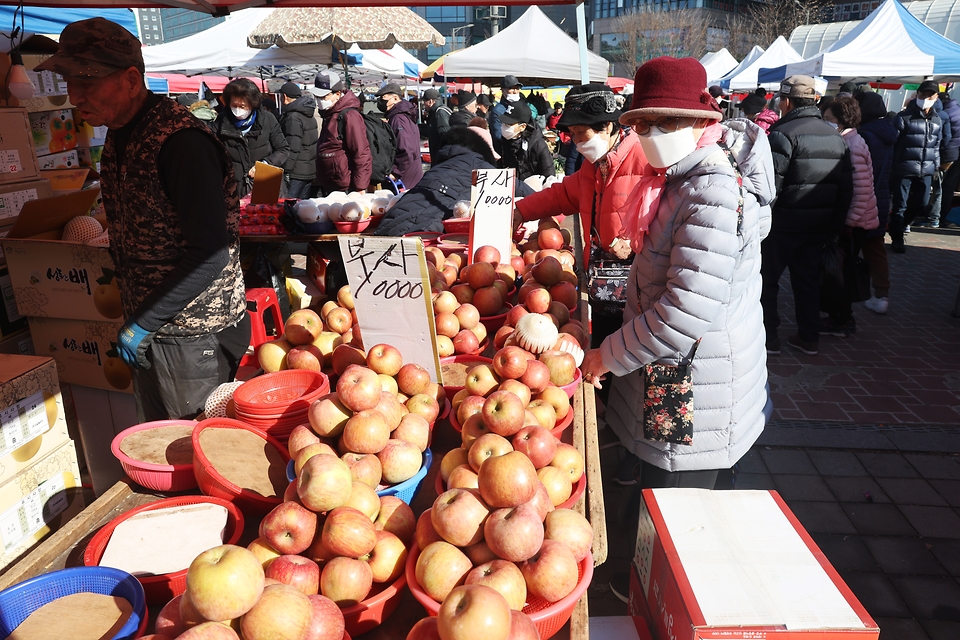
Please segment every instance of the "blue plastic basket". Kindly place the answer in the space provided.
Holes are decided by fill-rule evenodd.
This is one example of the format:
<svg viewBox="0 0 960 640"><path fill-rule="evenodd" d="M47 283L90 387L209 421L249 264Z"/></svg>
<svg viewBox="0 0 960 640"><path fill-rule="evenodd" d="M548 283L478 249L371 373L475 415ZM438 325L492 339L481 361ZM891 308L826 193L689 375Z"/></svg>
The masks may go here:
<svg viewBox="0 0 960 640"><path fill-rule="evenodd" d="M429 471L432 463L432 452L428 447L423 454L423 464L417 474L411 478L399 484L381 490L376 493L380 496L396 496L408 504L412 503ZM296 479L294 461L289 461L286 469L286 473L288 481L292 481Z"/></svg>
<svg viewBox="0 0 960 640"><path fill-rule="evenodd" d="M123 597L132 605L133 611L126 623L115 636L114 640L131 640L138 637L139 630L146 614L145 596L141 583L129 573L109 567L74 567L48 573L12 586L0 593L0 637L7 637L32 613L44 605L61 597L84 592Z"/></svg>

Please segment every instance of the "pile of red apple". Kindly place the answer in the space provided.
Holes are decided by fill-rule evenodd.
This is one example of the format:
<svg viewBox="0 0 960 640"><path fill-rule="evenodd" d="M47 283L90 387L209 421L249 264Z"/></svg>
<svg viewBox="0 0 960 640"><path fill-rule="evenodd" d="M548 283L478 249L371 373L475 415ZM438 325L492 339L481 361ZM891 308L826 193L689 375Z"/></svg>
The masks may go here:
<svg viewBox="0 0 960 640"><path fill-rule="evenodd" d="M407 635L406 640L542 640L533 620L524 612L511 608L502 594L492 587L474 583L455 587L442 602L436 617L427 617L417 622Z"/></svg>
<svg viewBox="0 0 960 640"><path fill-rule="evenodd" d="M260 345L257 350L258 363L266 373L289 369L300 369L317 371L334 369L332 355L337 346L344 344L362 348L362 339L350 288L347 284L338 291L336 300L327 300L318 312L311 309L300 309L290 314L284 326L284 334L278 338Z"/></svg>
<svg viewBox="0 0 960 640"><path fill-rule="evenodd" d="M433 307L437 340L437 352L440 357L445 357L464 354L478 354L482 349L482 344L487 338L487 329L481 322L481 316L477 307L470 303L461 303L453 293L445 290L435 293L433 297Z"/></svg>
<svg viewBox="0 0 960 640"><path fill-rule="evenodd" d="M288 447L300 482L299 495L305 505L317 511L325 511L314 504L312 477L319 473L311 460L318 455L333 457L344 464L341 474L364 484L373 492L381 485L395 485L415 476L422 466L422 455L429 445L432 427L446 401L444 387L430 380L430 375L422 366L412 363L404 364L399 350L390 345L380 344L372 346L366 355L354 347L342 345L334 352L347 363L336 383L334 391L315 400L308 410L309 428L305 425L297 426L288 437ZM341 492L350 493L348 486Z"/></svg>

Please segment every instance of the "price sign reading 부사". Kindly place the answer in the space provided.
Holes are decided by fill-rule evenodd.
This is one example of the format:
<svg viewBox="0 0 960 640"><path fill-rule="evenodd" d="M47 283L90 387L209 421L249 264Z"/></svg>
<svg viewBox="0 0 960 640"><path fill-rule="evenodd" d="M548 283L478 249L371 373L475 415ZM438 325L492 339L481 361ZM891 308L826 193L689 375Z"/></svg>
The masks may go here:
<svg viewBox="0 0 960 640"><path fill-rule="evenodd" d="M418 363L430 372L432 381L441 382L435 323L433 314L431 290L422 241L418 237L401 238L352 236L339 238L340 248L362 333L363 343L367 348L383 343L396 347L402 354L404 363Z"/></svg>
<svg viewBox="0 0 960 640"><path fill-rule="evenodd" d="M509 262L512 244L512 219L514 207L515 169L480 169L473 171L472 180L471 201L474 214L470 226L468 262L473 262L473 256L477 248L488 245L495 247L500 252L501 262Z"/></svg>

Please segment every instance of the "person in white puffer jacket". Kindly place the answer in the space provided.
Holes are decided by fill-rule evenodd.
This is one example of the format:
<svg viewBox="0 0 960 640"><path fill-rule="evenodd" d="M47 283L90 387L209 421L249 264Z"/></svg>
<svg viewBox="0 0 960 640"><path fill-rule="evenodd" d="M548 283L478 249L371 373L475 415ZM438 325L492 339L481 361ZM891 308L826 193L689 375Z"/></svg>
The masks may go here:
<svg viewBox="0 0 960 640"><path fill-rule="evenodd" d="M731 468L759 437L772 410L768 392L763 322L761 306L760 243L770 230L770 205L775 196L773 161L766 135L758 126L743 119L719 124L721 110L705 90L705 70L695 59L661 58L647 62L637 71L632 109L621 116L621 123L635 127L651 166L661 168L642 178L631 200L637 208L632 235L636 256L630 274L624 326L586 354L582 366L585 381L597 385L607 371L614 375L605 418L626 448L641 459L633 470L641 488L678 487L713 488L719 470ZM699 340L692 362L693 413L691 442L683 445L644 438L644 365L655 363L674 365L686 364ZM730 152L742 176L742 190L738 184L738 172L724 147ZM738 204L742 196L742 220L738 220Z"/></svg>

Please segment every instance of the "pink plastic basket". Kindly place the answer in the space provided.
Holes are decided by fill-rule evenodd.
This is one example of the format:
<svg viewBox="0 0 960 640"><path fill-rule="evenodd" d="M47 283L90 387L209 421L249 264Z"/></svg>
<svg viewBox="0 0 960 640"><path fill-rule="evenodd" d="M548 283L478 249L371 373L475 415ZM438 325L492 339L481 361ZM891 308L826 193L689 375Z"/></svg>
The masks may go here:
<svg viewBox="0 0 960 640"><path fill-rule="evenodd" d="M122 441L131 434L156 428L180 425L196 425L196 421L186 420L165 420L139 424L124 430L115 436L111 444L111 450L130 479L144 487L155 491L172 492L184 491L197 487L197 481L194 475L192 463L173 465L149 463L131 458L122 452L120 448Z"/></svg>

